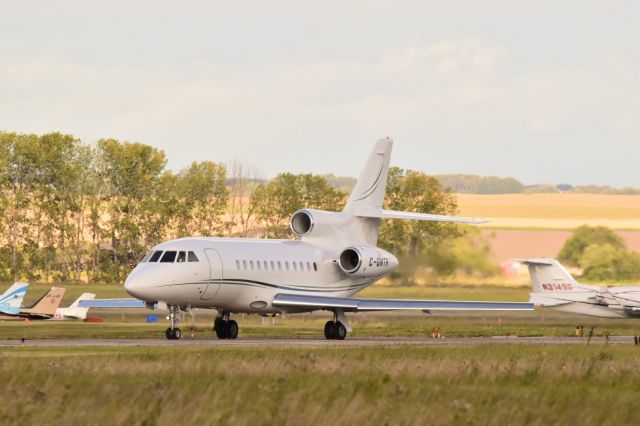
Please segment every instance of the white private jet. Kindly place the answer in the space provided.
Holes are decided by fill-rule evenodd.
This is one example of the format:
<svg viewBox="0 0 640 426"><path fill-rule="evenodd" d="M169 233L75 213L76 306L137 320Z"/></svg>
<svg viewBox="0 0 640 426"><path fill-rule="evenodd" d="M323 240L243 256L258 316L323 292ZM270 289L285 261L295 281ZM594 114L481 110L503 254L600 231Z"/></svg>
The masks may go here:
<svg viewBox="0 0 640 426"><path fill-rule="evenodd" d="M345 312L407 310L533 310L531 303L372 299L352 298L354 294L393 272L399 264L394 255L376 246L381 219L402 219L475 224L483 220L418 213L382 210L393 140L386 138L377 142L343 211L337 212L303 209L294 213L289 224L297 240L286 240L192 237L165 242L154 247L130 274L125 283L126 291L141 302L128 300L81 302L80 306L94 307L145 306L151 308L165 305L169 311L170 326L166 331L167 339L178 339L182 336L177 324L180 320L180 311L189 312L194 308L217 309L218 315L213 326L218 338L237 338L239 325L229 317L231 313L266 314L296 313L323 310L332 311L335 317L324 326L324 334L327 339L344 339L350 329Z"/></svg>
<svg viewBox="0 0 640 426"><path fill-rule="evenodd" d="M530 296L529 302L537 306L551 308L560 311L582 315L609 318L632 317L640 317L640 286L615 286L611 287L582 284L575 280L571 275L555 258L538 258L536 259L527 259L518 261L528 266L533 291Z"/></svg>

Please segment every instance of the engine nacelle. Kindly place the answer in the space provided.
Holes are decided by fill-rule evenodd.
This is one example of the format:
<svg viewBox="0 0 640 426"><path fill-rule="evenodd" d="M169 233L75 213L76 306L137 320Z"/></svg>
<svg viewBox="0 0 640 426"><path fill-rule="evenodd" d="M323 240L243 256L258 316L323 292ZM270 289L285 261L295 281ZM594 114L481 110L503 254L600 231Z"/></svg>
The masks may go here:
<svg viewBox="0 0 640 426"><path fill-rule="evenodd" d="M345 217L341 214L337 212L332 212L310 209L304 209L296 211L292 216L290 222L290 227L294 234L299 237L306 237L310 236L319 237L330 237L334 235L335 230L344 225L345 221Z"/></svg>
<svg viewBox="0 0 640 426"><path fill-rule="evenodd" d="M342 251L338 261L338 265L343 272L348 275L359 278L368 278L377 277L388 274L394 271L398 265L398 261L396 257L386 251L376 247L362 246L357 247L350 247Z"/></svg>

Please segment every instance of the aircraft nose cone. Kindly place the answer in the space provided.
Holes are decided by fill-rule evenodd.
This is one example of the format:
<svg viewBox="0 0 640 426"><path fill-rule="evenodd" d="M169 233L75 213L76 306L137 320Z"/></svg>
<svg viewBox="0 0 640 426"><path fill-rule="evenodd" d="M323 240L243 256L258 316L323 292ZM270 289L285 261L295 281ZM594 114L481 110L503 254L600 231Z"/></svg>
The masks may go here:
<svg viewBox="0 0 640 426"><path fill-rule="evenodd" d="M139 275L135 270L129 274L124 284L125 291L133 297L140 299L144 299L144 295L143 286Z"/></svg>

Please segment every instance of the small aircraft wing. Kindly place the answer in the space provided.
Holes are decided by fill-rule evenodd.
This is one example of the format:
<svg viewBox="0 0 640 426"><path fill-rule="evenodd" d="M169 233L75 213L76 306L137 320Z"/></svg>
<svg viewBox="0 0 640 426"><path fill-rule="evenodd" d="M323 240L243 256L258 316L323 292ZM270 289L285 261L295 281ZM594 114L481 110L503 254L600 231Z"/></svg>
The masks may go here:
<svg viewBox="0 0 640 426"><path fill-rule="evenodd" d="M277 294L272 301L273 306L325 309L339 309L350 312L377 311L406 310L462 310L469 311L484 310L507 311L534 310L534 304L522 302L463 301L437 300L408 300L386 299L371 299L340 297L314 296L286 294Z"/></svg>
<svg viewBox="0 0 640 426"><path fill-rule="evenodd" d="M153 308L157 307L157 303L152 305L138 299L130 298L132 299L103 299L83 300L79 302L78 306L85 308Z"/></svg>
<svg viewBox="0 0 640 426"><path fill-rule="evenodd" d="M451 216L420 213L399 211L376 209L360 209L356 214L357 217L388 219L396 219L413 220L439 222L475 224L479 224L488 222L488 220L482 219Z"/></svg>

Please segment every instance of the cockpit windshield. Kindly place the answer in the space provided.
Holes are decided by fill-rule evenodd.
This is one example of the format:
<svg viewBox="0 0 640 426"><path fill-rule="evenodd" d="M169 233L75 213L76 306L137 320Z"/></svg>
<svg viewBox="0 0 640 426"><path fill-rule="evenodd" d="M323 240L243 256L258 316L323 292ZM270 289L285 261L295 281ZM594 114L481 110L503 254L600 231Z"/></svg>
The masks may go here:
<svg viewBox="0 0 640 426"><path fill-rule="evenodd" d="M173 263L176 257L177 253L176 251L165 251L160 261L162 263Z"/></svg>
<svg viewBox="0 0 640 426"><path fill-rule="evenodd" d="M148 258L148 262L157 262L160 258L163 252L161 251L153 251L149 259Z"/></svg>
<svg viewBox="0 0 640 426"><path fill-rule="evenodd" d="M199 262L197 255L192 251L165 251L160 250L156 251L151 251L142 259L141 263L146 263L144 262L153 263L157 262L164 263L172 263Z"/></svg>

